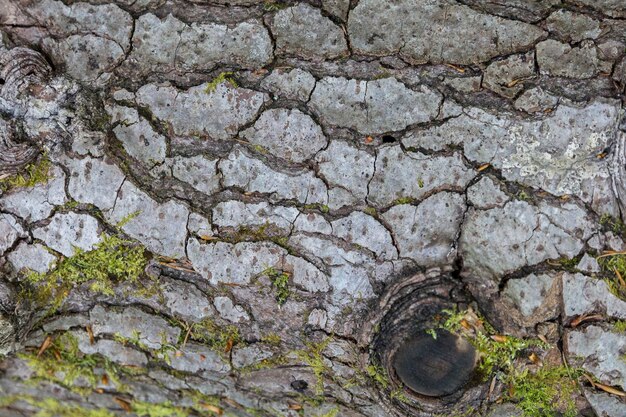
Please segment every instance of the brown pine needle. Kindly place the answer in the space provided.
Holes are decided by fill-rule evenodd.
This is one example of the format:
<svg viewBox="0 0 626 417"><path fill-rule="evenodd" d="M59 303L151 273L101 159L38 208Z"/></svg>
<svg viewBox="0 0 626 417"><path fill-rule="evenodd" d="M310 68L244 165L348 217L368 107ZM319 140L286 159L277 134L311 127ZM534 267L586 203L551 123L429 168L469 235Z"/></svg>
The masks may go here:
<svg viewBox="0 0 626 417"><path fill-rule="evenodd" d="M89 338L90 345L94 345L95 344L95 340L93 330L91 325L86 325L86 330L88 334Z"/></svg>
<svg viewBox="0 0 626 417"><path fill-rule="evenodd" d="M37 356L38 357L40 357L52 344L52 340L53 342L52 336L48 335L42 343L38 351Z"/></svg>

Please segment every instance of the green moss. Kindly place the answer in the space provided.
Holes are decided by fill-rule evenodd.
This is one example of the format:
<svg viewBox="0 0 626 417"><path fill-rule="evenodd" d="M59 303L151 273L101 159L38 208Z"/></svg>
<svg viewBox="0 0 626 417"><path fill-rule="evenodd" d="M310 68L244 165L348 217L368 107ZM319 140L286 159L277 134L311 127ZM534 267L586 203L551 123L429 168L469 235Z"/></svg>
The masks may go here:
<svg viewBox="0 0 626 417"><path fill-rule="evenodd" d="M140 341L140 331L134 329L131 333L131 337L125 337L118 333L115 333L113 336L114 340L123 345L131 344L143 350L150 350L146 344Z"/></svg>
<svg viewBox="0 0 626 417"><path fill-rule="evenodd" d="M270 279L272 287L275 289L276 294L275 298L279 306L285 303L290 294L289 283L290 275L286 272L277 270L273 267L268 267L261 273L266 276Z"/></svg>
<svg viewBox="0 0 626 417"><path fill-rule="evenodd" d="M603 214L600 219L600 223L603 228L608 231L612 231L614 233L618 235L622 235L626 234L626 224L623 223L621 219L615 218L607 214Z"/></svg>
<svg viewBox="0 0 626 417"><path fill-rule="evenodd" d="M261 338L261 342L274 346L278 346L282 343L282 339L280 335L277 334L272 332L266 335Z"/></svg>
<svg viewBox="0 0 626 417"><path fill-rule="evenodd" d="M189 410L185 408L172 405L170 402L154 403L134 401L131 404L132 411L140 417L189 417Z"/></svg>
<svg viewBox="0 0 626 417"><path fill-rule="evenodd" d="M323 213L329 213L331 208L327 205L321 204L304 204L306 205L302 205L303 209L314 210L318 210Z"/></svg>
<svg viewBox="0 0 626 417"><path fill-rule="evenodd" d="M221 84L225 82L229 83L233 87L238 87L236 82L231 76L234 74L231 72L223 72L216 76L212 81L208 82L204 90L205 93L209 94L215 91L217 87Z"/></svg>
<svg viewBox="0 0 626 417"><path fill-rule="evenodd" d="M267 154L268 152L268 150L264 147L258 144L255 144L251 146L255 151L261 154Z"/></svg>
<svg viewBox="0 0 626 417"><path fill-rule="evenodd" d="M569 258L559 258L558 262L564 269L570 272L574 272L577 270L577 266L580 262L582 256L575 256L577 257Z"/></svg>
<svg viewBox="0 0 626 417"><path fill-rule="evenodd" d="M339 415L339 408L336 407L323 414L316 416L319 417L335 417Z"/></svg>
<svg viewBox="0 0 626 417"><path fill-rule="evenodd" d="M418 178L418 186L419 188L423 188L424 186L424 182L422 178Z"/></svg>
<svg viewBox="0 0 626 417"><path fill-rule="evenodd" d="M50 161L45 154L34 163L27 165L25 169L26 173L24 174L15 174L2 179L0 179L0 188L4 191L20 187L32 187L38 184L43 184L49 181L51 165Z"/></svg>
<svg viewBox="0 0 626 417"><path fill-rule="evenodd" d="M317 395L323 394L324 388L324 375L329 372L328 366L326 365L324 355L323 357L323 352L328 346L332 338L328 337L323 340L323 341L316 343L307 342L305 349L294 351L295 355L311 369L316 378L315 391Z"/></svg>
<svg viewBox="0 0 626 417"><path fill-rule="evenodd" d="M483 375L484 379L488 379L495 371L501 371L507 373L512 373L515 369L514 363L523 351L532 347L547 347L544 343L539 340L533 339L523 339L510 336L496 336L498 341L491 337L496 335L495 329L489 325L483 317L476 315L473 312L452 310L442 310L443 315L447 317L440 327L452 333L462 333L466 338L476 349L480 357L480 361L478 367L478 371ZM482 327L476 328L471 332L466 329L464 325L467 321L468 314L474 317L482 323Z"/></svg>
<svg viewBox="0 0 626 417"><path fill-rule="evenodd" d="M378 213L377 212L376 208L372 207L367 207L362 211L365 213L373 217L376 217Z"/></svg>
<svg viewBox="0 0 626 417"><path fill-rule="evenodd" d="M616 253L614 254L604 255L597 258L598 262L605 274L605 281L611 293L622 300L626 300L626 254L622 253Z"/></svg>
<svg viewBox="0 0 626 417"><path fill-rule="evenodd" d="M54 398L37 399L23 395L21 399L37 409L33 417L116 417L113 413L106 409L99 408L97 409L90 409L77 405L70 404L65 401L61 402Z"/></svg>
<svg viewBox="0 0 626 417"><path fill-rule="evenodd" d="M522 190L523 191L518 192L517 197L517 199L523 201L527 201L531 198L529 194Z"/></svg>
<svg viewBox="0 0 626 417"><path fill-rule="evenodd" d="M263 7L264 10L269 12L278 11L288 7L288 4L281 3L280 1L276 0L265 0Z"/></svg>
<svg viewBox="0 0 626 417"><path fill-rule="evenodd" d="M390 393L390 398L406 404L408 404L412 402L410 400L405 393L403 388L402 387L398 387Z"/></svg>
<svg viewBox="0 0 626 417"><path fill-rule="evenodd" d="M207 318L191 325L190 334L190 338L199 342L203 343L212 349L220 353L225 353L226 350L236 344L242 343L242 339L239 333L239 329L235 326L231 325L225 326L218 326L211 318Z"/></svg>
<svg viewBox="0 0 626 417"><path fill-rule="evenodd" d="M75 392L86 394L98 385L105 372L108 378L120 391L124 389L118 377L121 371L120 367L112 363L108 359L96 354L83 354L78 347L78 340L70 333L66 332L55 339L52 345L39 356L35 353L19 353L18 357L25 361L34 372L33 382L40 381L49 381L63 386ZM77 385L76 383L79 378L83 384ZM95 372L97 367L99 371Z"/></svg>
<svg viewBox="0 0 626 417"><path fill-rule="evenodd" d="M550 366L539 368L534 374L527 369L514 375L511 381L512 389L508 399L517 403L518 407L522 410L525 416L540 417L552 417L559 415L566 417L574 417L578 414L576 404L572 397L578 390L576 379L582 375L584 371L571 369L564 366Z"/></svg>
<svg viewBox="0 0 626 417"><path fill-rule="evenodd" d="M464 337L475 347L479 355L478 371L487 381L494 375L509 387L508 399L516 403L527 417L554 417L559 411L567 417L576 416L576 407L572 396L577 388L577 378L583 374L582 370L569 368L565 366L544 366L532 371L524 367L516 360L533 348L547 349L548 345L536 339L524 339L500 335L481 316L470 311L444 310L443 315L448 316L440 327Z"/></svg>
<svg viewBox="0 0 626 417"><path fill-rule="evenodd" d="M384 390L388 387L390 383L388 376L384 369L380 366L375 364L371 364L366 367L366 372L369 378L370 378L375 382L379 384Z"/></svg>
<svg viewBox="0 0 626 417"><path fill-rule="evenodd" d="M288 364L289 362L286 356L282 355L276 355L262 360L250 365L247 365L239 370L243 373L250 372L263 369L270 369L278 367L284 365Z"/></svg>
<svg viewBox="0 0 626 417"><path fill-rule="evenodd" d="M26 275L26 282L32 284L35 289L35 297L41 302L52 306L52 311L58 309L71 289L77 285L88 283L91 290L95 292L110 295L114 294L115 284L121 281L136 283L143 272L147 263L147 259L143 248L135 243L115 236L104 235L101 242L96 245L91 251L85 251L79 248L75 248L74 255L61 261L56 268L47 273L41 273L31 272Z"/></svg>
<svg viewBox="0 0 626 417"><path fill-rule="evenodd" d="M617 332L626 333L626 320L619 320L613 324L614 330Z"/></svg>
<svg viewBox="0 0 626 417"><path fill-rule="evenodd" d="M393 201L392 205L398 205L407 204L412 204L410 203L414 202L414 198L408 197L401 197L403 198L399 198Z"/></svg>

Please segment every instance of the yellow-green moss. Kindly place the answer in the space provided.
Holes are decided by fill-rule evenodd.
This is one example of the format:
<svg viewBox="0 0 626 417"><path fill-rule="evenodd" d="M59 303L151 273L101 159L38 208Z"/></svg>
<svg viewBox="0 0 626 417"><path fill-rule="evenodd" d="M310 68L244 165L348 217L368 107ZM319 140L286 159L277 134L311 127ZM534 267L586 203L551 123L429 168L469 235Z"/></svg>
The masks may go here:
<svg viewBox="0 0 626 417"><path fill-rule="evenodd" d="M124 389L119 379L121 368L98 354L83 354L78 347L78 341L75 336L67 332L55 338L51 346L38 356L36 352L19 353L18 357L25 361L34 372L33 382L42 381L47 381L59 384L75 392L86 394L100 383L103 373L106 373L109 380L120 391ZM80 377L82 384L75 384ZM100 371L96 372L97 367Z"/></svg>
<svg viewBox="0 0 626 417"><path fill-rule="evenodd" d="M87 251L75 247L74 255L64 259L51 271L47 273L41 273L31 272L26 275L26 282L30 283L35 289L35 298L39 301L51 306L53 311L58 309L71 289L77 285L88 283L92 291L109 295L113 295L116 284L122 281L137 283L147 264L147 260L144 248L131 241L114 236L103 235L102 241L94 246L93 250Z"/></svg>
<svg viewBox="0 0 626 417"><path fill-rule="evenodd" d="M616 321L613 326L614 326L615 331L619 332L626 333L626 320L618 320L620 321Z"/></svg>
<svg viewBox="0 0 626 417"><path fill-rule="evenodd" d="M276 293L275 299L279 305L283 305L286 301L290 294L289 283L290 275L283 271L279 271L272 267L268 267L261 273L266 276L270 279L271 284L274 289Z"/></svg>
<svg viewBox="0 0 626 417"><path fill-rule="evenodd" d="M20 187L32 187L38 184L42 184L48 182L50 178L50 173L51 165L50 161L46 155L43 155L39 160L34 163L26 165L25 174L15 174L7 177L0 180L0 188L4 191Z"/></svg>
<svg viewBox="0 0 626 417"><path fill-rule="evenodd" d="M188 417L190 413L188 409L181 407L172 405L170 402L153 403L138 401L132 401L131 406L132 411L140 417Z"/></svg>
<svg viewBox="0 0 626 417"><path fill-rule="evenodd" d="M324 388L324 375L329 372L328 366L326 365L324 355L323 357L323 352L328 346L332 338L328 337L322 341L317 343L311 342L306 342L306 348L294 352L297 357L306 364L312 371L316 378L315 391L317 395L323 394Z"/></svg>
<svg viewBox="0 0 626 417"><path fill-rule="evenodd" d="M217 325L211 318L207 318L191 325L190 338L206 345L210 348L218 352L223 353L235 344L240 344L242 340L237 327L232 325L222 326Z"/></svg>
<svg viewBox="0 0 626 417"><path fill-rule="evenodd" d="M211 81L207 83L204 92L208 94L214 92L219 85L225 82L229 83L233 87L238 87L236 82L231 76L234 74L231 72L222 72Z"/></svg>
<svg viewBox="0 0 626 417"><path fill-rule="evenodd" d="M409 204L413 203L415 200L414 198L410 197L402 197L397 199L392 202L392 205L396 205Z"/></svg>
<svg viewBox="0 0 626 417"><path fill-rule="evenodd" d="M106 409L101 408L93 409L87 408L77 405L70 404L66 401L60 402L54 398L35 399L34 397L26 396L20 396L16 399L26 402L35 408L36 411L33 417L116 417L113 413Z"/></svg>
<svg viewBox="0 0 626 417"><path fill-rule="evenodd" d="M366 367L366 372L369 378L370 378L376 383L378 383L384 390L388 387L390 383L388 375L382 367L376 364L371 364Z"/></svg>
<svg viewBox="0 0 626 417"><path fill-rule="evenodd" d="M622 300L626 300L626 285L623 284L626 279L626 254L620 253L616 253L614 254L604 255L597 258L598 262L605 274L604 280L606 283L611 293Z"/></svg>
<svg viewBox="0 0 626 417"><path fill-rule="evenodd" d="M439 327L466 338L475 348L479 355L478 371L487 380L495 376L509 387L506 399L515 402L527 417L554 417L559 411L566 417L576 416L576 406L572 397L577 388L577 380L584 372L580 369L575 369L562 365L546 365L533 370L521 366L517 359L534 348L547 349L548 345L536 339L523 339L510 336L498 335L494 328L481 316L470 311L444 310L443 314L446 318ZM477 325L469 324L473 322Z"/></svg>
<svg viewBox="0 0 626 417"><path fill-rule="evenodd" d="M273 333L269 333L261 338L261 342L266 343L273 346L278 346L282 343L282 339L280 335L277 334L272 332Z"/></svg>

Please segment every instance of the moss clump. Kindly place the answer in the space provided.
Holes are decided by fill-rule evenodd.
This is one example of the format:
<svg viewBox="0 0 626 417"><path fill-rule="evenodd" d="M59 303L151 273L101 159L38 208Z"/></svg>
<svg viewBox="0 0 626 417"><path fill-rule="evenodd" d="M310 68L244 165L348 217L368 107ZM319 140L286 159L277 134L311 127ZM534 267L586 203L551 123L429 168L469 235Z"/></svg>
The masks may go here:
<svg viewBox="0 0 626 417"><path fill-rule="evenodd" d="M12 398L9 403L0 405L1 406L7 406L19 401L23 401L36 408L36 412L31 417L115 417L115 414L106 409L99 408L97 409L90 409L77 405L73 405L66 402L60 403L57 399L53 398L36 399L32 396L20 395Z"/></svg>
<svg viewBox="0 0 626 417"><path fill-rule="evenodd" d="M613 326L614 326L614 330L617 332L626 333L626 320L620 320L616 322L615 322Z"/></svg>
<svg viewBox="0 0 626 417"><path fill-rule="evenodd" d="M235 326L231 325L225 326L219 326L211 318L207 318L199 322L192 324L189 329L189 337L194 340L203 343L215 351L222 353L227 353L234 345L242 343L242 339L239 333L239 329Z"/></svg>
<svg viewBox="0 0 626 417"><path fill-rule="evenodd" d="M374 207L369 206L364 209L363 208L363 212L373 217L376 217L378 213L375 207Z"/></svg>
<svg viewBox="0 0 626 417"><path fill-rule="evenodd" d="M366 372L369 377L375 382L379 384L384 390L388 387L390 383L388 376L384 369L380 366L375 364L371 364L366 367Z"/></svg>
<svg viewBox="0 0 626 417"><path fill-rule="evenodd" d="M89 282L92 291L109 295L114 295L114 287L117 282L124 281L136 283L143 272L147 263L147 259L143 248L135 243L115 236L104 235L102 241L96 245L91 251L85 251L79 248L75 248L74 255L61 261L56 268L47 273L40 273L32 272L26 275L26 281L34 285L38 301L49 303L52 298L53 311L59 308L64 298L74 286Z"/></svg>
<svg viewBox="0 0 626 417"><path fill-rule="evenodd" d="M26 361L29 367L33 370L35 375L32 381L47 381L56 383L81 394L88 393L97 386L105 373L107 380L113 382L118 390L124 389L118 377L121 371L119 367L100 355L94 354L83 354L78 347L78 341L74 335L66 332L56 338L48 348L39 355L35 353L21 353L17 356ZM75 383L80 379L81 384Z"/></svg>
<svg viewBox="0 0 626 417"><path fill-rule="evenodd" d="M305 349L295 351L295 356L309 366L316 378L315 391L317 395L323 394L324 388L324 375L329 372L328 366L326 365L324 355L323 357L323 352L328 346L332 338L329 337L318 343L307 342Z"/></svg>
<svg viewBox="0 0 626 417"><path fill-rule="evenodd" d="M403 197L397 199L392 202L392 205L396 205L409 204L413 203L415 200L414 198L408 197Z"/></svg>
<svg viewBox="0 0 626 417"><path fill-rule="evenodd" d="M46 155L43 155L37 162L27 165L25 169L27 173L23 174L15 174L2 179L0 179L0 190L7 191L14 188L23 187L32 187L38 184L43 184L49 181L50 177L51 162Z"/></svg>
<svg viewBox="0 0 626 417"><path fill-rule="evenodd" d="M529 194L522 190L517 195L517 199L523 201L529 201L531 198Z"/></svg>
<svg viewBox="0 0 626 417"><path fill-rule="evenodd" d="M622 236L626 234L626 224L619 219L617 219L607 214L603 214L600 219L600 224L606 231L611 231L616 234Z"/></svg>
<svg viewBox="0 0 626 417"><path fill-rule="evenodd" d="M571 369L564 366L550 366L540 368L534 373L527 369L514 375L511 382L512 389L507 398L518 403L517 406L523 411L525 416L540 417L553 417L557 415L556 411L559 410L564 417L575 417L578 413L575 403L572 399L572 395L576 393L578 386L576 379L582 375L583 371L579 369Z"/></svg>
<svg viewBox="0 0 626 417"><path fill-rule="evenodd" d="M319 417L337 417L339 414L339 409L336 407L323 414L316 416Z"/></svg>
<svg viewBox="0 0 626 417"><path fill-rule="evenodd" d="M223 72L216 76L212 81L208 82L204 90L205 93L209 94L215 91L219 85L225 82L229 83L233 87L238 87L236 82L231 76L234 74L231 72Z"/></svg>
<svg viewBox="0 0 626 417"><path fill-rule="evenodd" d="M626 253L622 252L609 252L597 258L599 264L606 273L604 281L605 281L611 293L621 299L626 301Z"/></svg>
<svg viewBox="0 0 626 417"><path fill-rule="evenodd" d="M443 314L447 317L439 327L466 338L476 348L480 358L478 370L486 380L494 375L509 388L505 399L515 402L527 417L553 417L561 413L566 417L575 417L577 410L572 396L577 391L577 380L584 372L580 369L573 369L563 365L546 365L533 370L522 366L517 359L533 348L548 348L549 346L539 340L531 339L523 339L497 334L494 328L480 316L472 311L443 310Z"/></svg>
<svg viewBox="0 0 626 417"><path fill-rule="evenodd" d="M268 267L261 273L266 276L270 279L272 287L275 289L276 293L275 297L277 302L280 306L284 304L289 296L290 295L289 282L290 275L286 272L282 271L279 271L272 267Z"/></svg>
<svg viewBox="0 0 626 417"><path fill-rule="evenodd" d="M282 339L281 336L275 333L269 333L261 338L261 342L266 343L273 346L278 346L282 343Z"/></svg>
<svg viewBox="0 0 626 417"><path fill-rule="evenodd" d="M189 411L185 408L172 405L170 402L157 403L153 403L137 401L133 401L131 404L132 411L140 417L186 417L189 415Z"/></svg>
<svg viewBox="0 0 626 417"><path fill-rule="evenodd" d="M263 5L264 10L269 12L278 11L288 7L288 4L285 4L280 2L276 0L266 0Z"/></svg>

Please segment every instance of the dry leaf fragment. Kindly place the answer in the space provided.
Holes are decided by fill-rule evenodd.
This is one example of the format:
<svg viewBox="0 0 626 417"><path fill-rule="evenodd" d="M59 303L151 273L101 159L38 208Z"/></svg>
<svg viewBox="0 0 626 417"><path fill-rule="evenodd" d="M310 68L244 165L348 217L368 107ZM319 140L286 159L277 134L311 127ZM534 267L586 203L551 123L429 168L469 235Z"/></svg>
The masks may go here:
<svg viewBox="0 0 626 417"><path fill-rule="evenodd" d="M596 382L593 384L595 388L602 390L610 394L616 395L622 397L626 397L626 392L607 385L600 383Z"/></svg>
<svg viewBox="0 0 626 417"><path fill-rule="evenodd" d="M603 319L602 315L598 314L591 315L585 314L580 316L579 316L571 322L571 327L574 328L581 324L581 323L585 321Z"/></svg>
<svg viewBox="0 0 626 417"><path fill-rule="evenodd" d="M289 404L289 409L294 410L301 410L303 409L302 405L298 404Z"/></svg>
<svg viewBox="0 0 626 417"><path fill-rule="evenodd" d="M209 411L218 415L222 415L223 411L222 409L216 406L209 404L203 403L199 403L200 406L205 409Z"/></svg>
<svg viewBox="0 0 626 417"><path fill-rule="evenodd" d="M371 136L367 136L365 139L365 143L367 143L368 144L373 142L374 138Z"/></svg>
<svg viewBox="0 0 626 417"><path fill-rule="evenodd" d="M502 343L507 341L508 340L507 336L501 335L493 335L489 337L491 338L491 339L499 343Z"/></svg>
<svg viewBox="0 0 626 417"><path fill-rule="evenodd" d="M530 361L534 364L538 364L542 362L541 361L539 357L533 352L531 353L530 353L529 357L528 357Z"/></svg>
<svg viewBox="0 0 626 417"><path fill-rule="evenodd" d="M52 345L52 340L53 342L52 336L48 335L44 340L41 345L36 356L39 357Z"/></svg>
<svg viewBox="0 0 626 417"><path fill-rule="evenodd" d="M548 340L547 339L544 335L540 334L539 333L538 337L543 343L548 344L549 344Z"/></svg>
<svg viewBox="0 0 626 417"><path fill-rule="evenodd" d="M226 344L226 346L224 350L224 353L229 353L231 351L234 342L232 338L229 338Z"/></svg>
<svg viewBox="0 0 626 417"><path fill-rule="evenodd" d="M455 70L460 73L464 73L465 71L465 69L454 65L452 64L444 64L447 66Z"/></svg>
<svg viewBox="0 0 626 417"><path fill-rule="evenodd" d="M109 385L109 379L107 374L106 373L102 375L101 381L102 385Z"/></svg>
<svg viewBox="0 0 626 417"><path fill-rule="evenodd" d="M481 172L482 171L486 169L490 166L490 163L485 163L478 167L477 171Z"/></svg>
<svg viewBox="0 0 626 417"><path fill-rule="evenodd" d="M86 330L88 334L89 338L90 345L94 345L95 343L94 332L93 334L92 326L90 325L86 325Z"/></svg>
<svg viewBox="0 0 626 417"><path fill-rule="evenodd" d="M130 412L132 411L131 403L128 401L124 399L118 397L114 397L114 401L125 411Z"/></svg>
<svg viewBox="0 0 626 417"><path fill-rule="evenodd" d="M101 388L98 388L94 390L95 392L99 394L103 394L104 392L105 391Z"/></svg>

